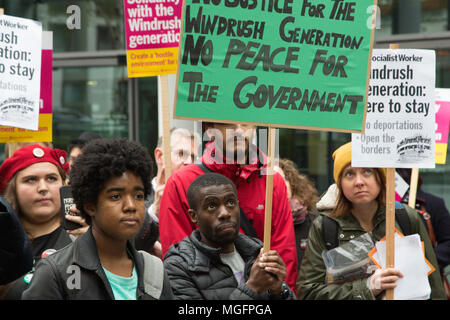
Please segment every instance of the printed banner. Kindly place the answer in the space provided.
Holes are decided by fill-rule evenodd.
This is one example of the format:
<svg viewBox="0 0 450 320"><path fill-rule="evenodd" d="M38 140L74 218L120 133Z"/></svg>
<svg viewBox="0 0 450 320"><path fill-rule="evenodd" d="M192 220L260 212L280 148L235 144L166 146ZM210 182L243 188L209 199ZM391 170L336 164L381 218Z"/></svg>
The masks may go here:
<svg viewBox="0 0 450 320"><path fill-rule="evenodd" d="M251 122L255 124L329 131L361 132L365 110L369 67L373 38L372 20L375 0L344 1L306 0L299 1L287 0L274 1L254 0L245 1L235 0L186 0L184 9L182 38L178 68L178 85L174 118L226 122Z"/></svg>
<svg viewBox="0 0 450 320"><path fill-rule="evenodd" d="M450 118L450 89L445 89L437 88L436 93L436 143L435 141L436 164L445 164L446 162L448 141L449 128Z"/></svg>
<svg viewBox="0 0 450 320"><path fill-rule="evenodd" d="M0 15L0 125L12 126L32 130L38 130L40 91L40 77L42 34L42 26L40 22L6 15Z"/></svg>
<svg viewBox="0 0 450 320"><path fill-rule="evenodd" d="M435 168L435 50L378 49L373 51L371 76L366 121L364 134L352 134L352 166L359 167L404 168Z"/></svg>
<svg viewBox="0 0 450 320"><path fill-rule="evenodd" d="M0 126L0 143L13 142L52 142L52 91L53 45L52 32L48 31L42 31L42 53L40 79L40 101L38 131L12 127Z"/></svg>
<svg viewBox="0 0 450 320"><path fill-rule="evenodd" d="M128 77L145 77L169 74L175 74L177 69L178 52L181 24L181 0L124 0L124 9L127 55L127 59Z"/></svg>

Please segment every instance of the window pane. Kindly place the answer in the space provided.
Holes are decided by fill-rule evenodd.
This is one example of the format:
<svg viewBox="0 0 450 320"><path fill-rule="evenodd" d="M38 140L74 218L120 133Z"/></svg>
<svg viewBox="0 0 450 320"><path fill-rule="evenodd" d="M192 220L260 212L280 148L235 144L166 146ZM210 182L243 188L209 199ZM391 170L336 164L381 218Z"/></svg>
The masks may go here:
<svg viewBox="0 0 450 320"><path fill-rule="evenodd" d="M154 160L154 150L156 146L158 138L158 90L157 77L145 77L139 79L138 83L139 87L139 124L138 122L139 130L139 139L141 144L147 149L153 160ZM156 175L156 165L154 162L154 175Z"/></svg>
<svg viewBox="0 0 450 320"><path fill-rule="evenodd" d="M65 149L69 141L77 137L84 131L94 131L106 138L128 138L128 80L125 66L117 67L94 67L56 68L53 73L53 134L55 147Z"/></svg>
<svg viewBox="0 0 450 320"><path fill-rule="evenodd" d="M333 176L333 161L331 157L332 153L340 146L351 140L351 135L347 133L330 132L320 131L313 131L286 129L280 129L280 151L279 149L280 158L288 158L295 162L300 172L311 178L320 194L326 191L329 186L334 183Z"/></svg>
<svg viewBox="0 0 450 320"><path fill-rule="evenodd" d="M384 36L389 36L393 34L412 33L436 33L443 32L450 30L448 20L448 4L449 0L421 0L420 4L414 0L415 5L411 6L409 0L378 0L378 6L380 9L380 16L378 16L380 22L375 32L375 40Z"/></svg>
<svg viewBox="0 0 450 320"><path fill-rule="evenodd" d="M71 0L42 0L38 1L24 0L0 0L0 7L4 8L6 14L41 21L43 25L43 30L49 31L53 31L54 45L54 52L81 51L116 50L125 50L124 22L123 13L123 4L122 0L79 0L75 1Z"/></svg>

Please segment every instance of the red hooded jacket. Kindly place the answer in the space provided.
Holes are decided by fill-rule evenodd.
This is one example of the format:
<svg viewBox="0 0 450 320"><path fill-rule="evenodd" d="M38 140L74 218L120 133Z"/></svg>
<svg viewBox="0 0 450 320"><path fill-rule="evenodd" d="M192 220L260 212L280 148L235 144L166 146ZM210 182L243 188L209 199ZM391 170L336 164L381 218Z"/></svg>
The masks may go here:
<svg viewBox="0 0 450 320"><path fill-rule="evenodd" d="M180 169L173 173L166 183L160 205L159 218L160 241L162 246L163 257L171 245L180 241L198 227L191 220L188 213L189 206L186 195L186 191L193 180L205 172L196 164L191 164ZM225 176L235 183L238 193L239 204L248 218L252 223L258 237L262 242L264 235L265 196L266 188L266 175L260 175L260 169L256 156L249 164L242 167L238 164L231 164L219 163L215 154L214 146L211 142L206 148L201 161L210 169ZM297 263L297 254L292 214L288 203L285 182L279 174L275 173L273 179L272 225L271 234L271 249L276 250L286 264L287 270L286 282L296 293ZM267 161L264 156L264 163Z"/></svg>

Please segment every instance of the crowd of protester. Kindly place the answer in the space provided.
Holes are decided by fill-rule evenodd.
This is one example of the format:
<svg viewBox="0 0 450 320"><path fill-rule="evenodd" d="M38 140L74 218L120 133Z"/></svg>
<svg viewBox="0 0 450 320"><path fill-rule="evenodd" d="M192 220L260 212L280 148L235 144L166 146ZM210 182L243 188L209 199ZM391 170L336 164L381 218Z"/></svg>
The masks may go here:
<svg viewBox="0 0 450 320"><path fill-rule="evenodd" d="M403 274L395 268L379 268L358 278L339 283L328 283L323 252L345 244L364 234L375 243L385 236L386 174L382 168L355 168L351 166L351 143L344 144L333 153L335 183L321 197L310 178L300 172L292 159L277 159L273 175L271 234L270 248L264 248L267 157L254 143L255 127L241 124L205 123L204 131L205 146L200 146L200 137L186 129L172 129L170 143L172 168L170 178L166 174L161 137L152 155L140 144L124 139L106 139L93 132L86 132L69 143L68 152L43 143L21 145L7 144L6 158L0 167L0 300L73 300L203 299L207 300L384 299L386 290L395 288ZM395 213L406 215L409 224L407 228L397 222L396 228L406 234L419 234L426 258L435 269L428 277L431 290L430 299L447 299L444 272L450 261L450 217L443 200L420 190L415 209L399 202ZM73 205L59 193L64 185L70 186ZM330 239L324 230L331 224L336 231L336 239ZM66 221L77 223L79 227L74 229L66 227ZM407 172L402 172L406 180L410 179ZM153 163L158 170L153 174Z"/></svg>

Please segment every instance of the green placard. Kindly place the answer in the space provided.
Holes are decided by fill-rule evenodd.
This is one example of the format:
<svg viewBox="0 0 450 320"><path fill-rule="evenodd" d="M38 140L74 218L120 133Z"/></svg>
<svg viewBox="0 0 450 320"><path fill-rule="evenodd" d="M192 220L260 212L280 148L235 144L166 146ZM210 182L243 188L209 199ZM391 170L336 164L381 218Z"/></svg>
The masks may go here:
<svg viewBox="0 0 450 320"><path fill-rule="evenodd" d="M373 16L377 2L373 0L343 1L339 0L186 0L183 7L182 39L180 44L177 77L177 90L174 117L182 119L195 119L217 122L249 122L260 125L344 132L362 132L366 109L368 78L373 39Z"/></svg>

